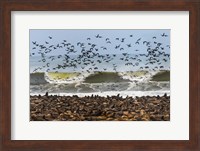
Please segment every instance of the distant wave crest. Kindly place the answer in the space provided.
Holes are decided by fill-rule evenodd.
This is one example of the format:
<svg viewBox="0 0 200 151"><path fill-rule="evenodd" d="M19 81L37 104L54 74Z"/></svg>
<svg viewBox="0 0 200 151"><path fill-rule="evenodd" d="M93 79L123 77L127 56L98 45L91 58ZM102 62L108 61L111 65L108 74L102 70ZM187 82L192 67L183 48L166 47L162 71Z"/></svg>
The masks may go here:
<svg viewBox="0 0 200 151"><path fill-rule="evenodd" d="M137 72L123 72L119 73L111 72L98 72L87 74L89 73L30 73L30 85L31 83L30 89L31 93L43 93L47 92L54 93L89 93L96 92L119 91L166 91L170 90L169 71L161 71L153 73L148 72L144 71Z"/></svg>

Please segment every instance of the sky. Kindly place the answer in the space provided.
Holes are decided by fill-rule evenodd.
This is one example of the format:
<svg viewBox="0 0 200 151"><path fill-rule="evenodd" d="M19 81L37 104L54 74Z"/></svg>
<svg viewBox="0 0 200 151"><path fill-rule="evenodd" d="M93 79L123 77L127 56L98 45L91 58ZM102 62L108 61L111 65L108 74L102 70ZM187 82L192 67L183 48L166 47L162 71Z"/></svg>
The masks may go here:
<svg viewBox="0 0 200 151"><path fill-rule="evenodd" d="M110 29L106 30L98 30L100 29L94 30L83 30L77 29L71 30L62 29L64 30L56 30L58 29L49 30L43 29L39 30L32 29L34 30L30 30L30 53L34 53L34 56L39 56L38 52L40 49L39 47L33 48L36 46L32 43L35 42L40 45L44 45L44 46L48 47L51 45L55 45L55 47L58 43L60 46L64 39L68 42L65 43L70 43L75 46L76 54L80 54L81 50L80 46L76 46L78 42L85 43L85 48L86 50L91 48L91 46L87 44L89 43L96 44L96 48L98 48L98 52L101 54L120 54L124 52L126 52L130 54L139 53L147 53L147 47L143 42L143 41L147 41L151 43L151 48L155 47L154 41L158 42L163 44L160 46L165 48L164 49L165 53L170 54L170 48L169 48L165 46L170 45L170 30L168 29L150 30L144 29L138 30L126 29L114 30ZM66 52L63 48L59 48L52 51L48 54L46 55L58 55L62 54ZM117 49L114 48L118 45L120 45L120 48L123 48L123 50ZM161 36L164 32L167 36L166 37L162 36ZM141 38L141 40L139 40L139 44L136 44L136 41ZM125 38L124 42L121 42L121 38ZM97 35L101 36L103 38L96 38ZM131 47L126 46L131 43ZM106 47L106 49L102 50L104 49L101 47ZM116 38L119 38L120 40L116 40ZM135 52L136 49L140 51ZM130 35L134 35L131 38ZM51 40L49 36L53 38ZM90 40L86 39L90 37ZM106 38L110 39L106 41ZM155 35L156 39L153 38ZM107 43L109 41L112 43Z"/></svg>

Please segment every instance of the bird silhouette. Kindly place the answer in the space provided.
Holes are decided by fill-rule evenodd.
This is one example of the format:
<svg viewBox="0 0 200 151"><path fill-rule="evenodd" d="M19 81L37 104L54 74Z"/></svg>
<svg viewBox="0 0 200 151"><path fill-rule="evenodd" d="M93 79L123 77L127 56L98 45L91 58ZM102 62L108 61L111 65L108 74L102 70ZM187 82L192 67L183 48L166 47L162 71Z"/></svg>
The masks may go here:
<svg viewBox="0 0 200 151"><path fill-rule="evenodd" d="M154 36L150 39L146 39L142 37L137 38L135 34L134 36L137 40L133 43L133 34L123 37L107 37L103 38L100 34L94 35L97 41L93 42L91 37L86 37L87 42L78 41L76 42L71 42L67 39L55 44L54 42L52 45L52 41L53 37L49 36L45 43L46 44L41 44L37 41L32 41L32 49L29 57L34 57L35 53L40 55L41 59L37 62L41 63L41 67L37 67L32 71L37 72L41 70L48 72L54 70L52 71L59 72L61 68L65 70L72 68L74 72L78 68L84 71L90 73L94 71L108 71L107 66L112 65L112 70L117 72L121 65L117 64L113 64L119 60L122 65L140 69L150 69L155 70L167 68L162 64L169 61L170 54L165 53L169 50L170 46L162 43ZM104 53L108 53L112 49L116 51L116 54L101 54ZM168 37L167 33L162 33L161 36L164 37ZM59 63L54 67L51 66L57 62ZM102 44L101 40L104 40L103 46ZM60 55L55 56L55 52ZM123 56L118 57L118 53ZM104 68L100 68L103 64ZM138 53L136 54L133 55L132 53ZM128 51L132 49L132 52ZM130 43L125 43L127 41Z"/></svg>
<svg viewBox="0 0 200 151"><path fill-rule="evenodd" d="M169 36L164 33L160 35L163 37L167 37Z"/></svg>

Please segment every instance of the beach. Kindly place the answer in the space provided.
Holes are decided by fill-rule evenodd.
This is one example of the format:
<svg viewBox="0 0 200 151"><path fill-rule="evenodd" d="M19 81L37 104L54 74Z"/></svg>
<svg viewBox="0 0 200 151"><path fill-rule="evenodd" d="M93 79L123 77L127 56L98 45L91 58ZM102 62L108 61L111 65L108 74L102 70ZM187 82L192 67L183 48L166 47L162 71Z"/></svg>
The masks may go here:
<svg viewBox="0 0 200 151"><path fill-rule="evenodd" d="M48 32L40 30L32 30L30 34L30 58L30 121L170 121L170 30L61 30L49 30ZM75 36L67 36L69 35L77 35Z"/></svg>
<svg viewBox="0 0 200 151"><path fill-rule="evenodd" d="M170 71L159 71L155 72L141 71L136 71L134 72L121 72L117 73L113 72L96 72L88 74L75 72L69 73L65 72L59 73L35 73L30 76L31 81L30 90L30 120L33 121L170 121Z"/></svg>
<svg viewBox="0 0 200 151"><path fill-rule="evenodd" d="M68 96L60 95L54 95L46 93L45 95L30 95L30 120L33 121L170 121L170 96L166 94L162 95L146 96L129 96L113 95L108 96L92 95L79 96L77 95L66 95Z"/></svg>

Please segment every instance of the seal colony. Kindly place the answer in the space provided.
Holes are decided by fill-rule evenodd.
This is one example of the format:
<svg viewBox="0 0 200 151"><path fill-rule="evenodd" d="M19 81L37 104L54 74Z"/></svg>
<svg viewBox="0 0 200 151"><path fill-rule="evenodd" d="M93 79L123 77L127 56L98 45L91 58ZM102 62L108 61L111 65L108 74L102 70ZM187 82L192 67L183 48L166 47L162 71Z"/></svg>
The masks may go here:
<svg viewBox="0 0 200 151"><path fill-rule="evenodd" d="M30 96L30 120L33 121L170 121L170 97L165 94L162 96L152 96L132 97L128 96L124 98L118 94L117 96L109 96L105 97L96 95L87 96L83 97L78 97L77 95L69 96L48 95L48 93L42 96L38 95Z"/></svg>

